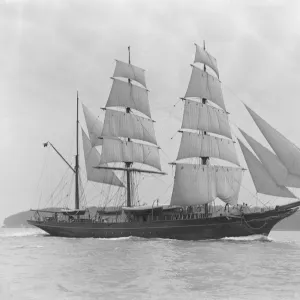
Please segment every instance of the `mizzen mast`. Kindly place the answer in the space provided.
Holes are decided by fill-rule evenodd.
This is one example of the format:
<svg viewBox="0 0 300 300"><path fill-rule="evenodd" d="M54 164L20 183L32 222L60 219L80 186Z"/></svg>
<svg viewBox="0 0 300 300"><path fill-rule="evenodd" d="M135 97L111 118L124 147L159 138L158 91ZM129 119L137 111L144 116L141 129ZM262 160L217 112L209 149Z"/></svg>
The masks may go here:
<svg viewBox="0 0 300 300"><path fill-rule="evenodd" d="M79 209L79 135L78 131L79 123L79 101L78 90L77 92L77 109L76 116L77 114L76 121L76 148L75 167L75 209Z"/></svg>

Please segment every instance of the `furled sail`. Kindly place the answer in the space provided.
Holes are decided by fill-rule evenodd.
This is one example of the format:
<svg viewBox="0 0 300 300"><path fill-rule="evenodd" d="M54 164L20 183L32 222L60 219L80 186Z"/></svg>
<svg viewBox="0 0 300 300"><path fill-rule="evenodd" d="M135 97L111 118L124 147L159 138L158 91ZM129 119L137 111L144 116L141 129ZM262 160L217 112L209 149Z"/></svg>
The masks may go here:
<svg viewBox="0 0 300 300"><path fill-rule="evenodd" d="M102 140L98 138L101 137L102 134L103 124L99 119L100 118L96 116L83 104L82 103L83 112L85 117L87 128L89 134L90 140L92 147L102 145Z"/></svg>
<svg viewBox="0 0 300 300"><path fill-rule="evenodd" d="M118 162L133 162L145 164L153 167L157 169L161 170L158 148L154 146L136 143L128 141L124 141L106 138L104 138L103 142L102 153L100 162L101 164L105 163Z"/></svg>
<svg viewBox="0 0 300 300"><path fill-rule="evenodd" d="M262 163L266 170L278 185L292 187L300 188L300 176L294 175L289 173L287 169L273 152L266 148L246 133L243 130L239 129L242 134L257 156Z"/></svg>
<svg viewBox="0 0 300 300"><path fill-rule="evenodd" d="M133 83L123 81L113 78L113 83L107 103L105 107L128 107L136 110L142 113L151 118L150 108L149 104L148 95L148 91L145 89L132 84Z"/></svg>
<svg viewBox="0 0 300 300"><path fill-rule="evenodd" d="M275 196L282 197L292 198L296 198L285 186L281 186L276 184L276 183L266 170L264 166L246 146L238 139L240 146L244 156L252 178L254 184L257 192L262 194Z"/></svg>
<svg viewBox="0 0 300 300"><path fill-rule="evenodd" d="M233 163L239 165L238 159L236 153L233 141L228 139L220 138L214 136L195 133L187 132L183 132L177 160L188 158L199 157L212 157L225 160Z"/></svg>
<svg viewBox="0 0 300 300"><path fill-rule="evenodd" d="M248 111L258 127L280 160L284 165L290 173L295 175L300 176L300 149L286 138L280 133L259 116L255 112L245 105Z"/></svg>
<svg viewBox="0 0 300 300"><path fill-rule="evenodd" d="M225 136L231 139L231 132L227 113L220 109L205 104L190 100L185 100L184 112L183 116L182 127L184 129L188 129L205 131Z"/></svg>
<svg viewBox="0 0 300 300"><path fill-rule="evenodd" d="M197 62L202 63L208 66L213 70L214 70L217 76L219 77L219 73L216 59L211 55L203 48L196 44L196 49L195 58L194 62L196 63Z"/></svg>
<svg viewBox="0 0 300 300"><path fill-rule="evenodd" d="M112 110L106 110L105 119L102 134L103 137L125 137L145 141L150 143L157 144L154 129L153 122L151 119L140 117L135 115L120 111Z"/></svg>
<svg viewBox="0 0 300 300"><path fill-rule="evenodd" d="M225 202L233 205L237 202L242 176L242 170L239 168L233 168L217 166L186 164L176 164L176 168L174 186L171 201L171 205L180 205L184 206L193 205L199 205L209 203L216 199L218 197Z"/></svg>
<svg viewBox="0 0 300 300"><path fill-rule="evenodd" d="M211 101L219 106L223 109L226 110L223 98L222 90L220 81L215 77L210 75L206 72L192 65L193 69L187 91L184 98L194 97L201 98L205 98Z"/></svg>
<svg viewBox="0 0 300 300"><path fill-rule="evenodd" d="M113 77L122 77L124 78L133 80L141 84L146 88L145 74L145 70L134 65L117 60L116 61L116 65Z"/></svg>
<svg viewBox="0 0 300 300"><path fill-rule="evenodd" d="M88 137L84 131L82 129L82 138L84 154L86 167L87 179L90 181L98 182L99 183L103 183L116 186L124 187L123 183L122 183L112 170L104 169L98 169L94 168L94 167L99 165L100 159L100 154L96 148L91 146L92 145Z"/></svg>

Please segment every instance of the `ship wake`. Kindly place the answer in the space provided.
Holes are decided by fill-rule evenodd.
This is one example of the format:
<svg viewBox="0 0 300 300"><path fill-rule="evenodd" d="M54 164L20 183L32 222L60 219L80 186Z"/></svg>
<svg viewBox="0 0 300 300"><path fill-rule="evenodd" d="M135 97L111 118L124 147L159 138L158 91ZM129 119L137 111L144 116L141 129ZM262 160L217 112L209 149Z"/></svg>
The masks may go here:
<svg viewBox="0 0 300 300"><path fill-rule="evenodd" d="M268 236L262 235L251 235L251 236L233 237L226 237L221 239L221 241L230 242L238 243L257 242L273 242L274 240Z"/></svg>
<svg viewBox="0 0 300 300"><path fill-rule="evenodd" d="M18 228L10 229L12 228L7 228L0 231L0 238L19 237L37 236L41 236L48 235L43 231L39 229L31 228Z"/></svg>

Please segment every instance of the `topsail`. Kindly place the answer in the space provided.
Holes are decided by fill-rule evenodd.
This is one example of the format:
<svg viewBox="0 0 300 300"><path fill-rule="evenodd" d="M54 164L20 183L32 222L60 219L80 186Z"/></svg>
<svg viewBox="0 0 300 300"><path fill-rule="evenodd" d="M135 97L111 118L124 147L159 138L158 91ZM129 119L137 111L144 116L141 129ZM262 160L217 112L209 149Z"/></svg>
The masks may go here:
<svg viewBox="0 0 300 300"><path fill-rule="evenodd" d="M146 89L145 70L141 68L140 68L129 63L121 62L123 61L116 60L116 65L113 77L119 77L128 79L133 80L139 83L145 87Z"/></svg>
<svg viewBox="0 0 300 300"><path fill-rule="evenodd" d="M205 98L211 101L216 104L223 109L226 110L225 106L221 87L221 83L218 79L204 71L195 66L192 66L193 68L190 80L186 94L185 93L185 98L193 97L200 98Z"/></svg>
<svg viewBox="0 0 300 300"><path fill-rule="evenodd" d="M211 55L203 48L196 44L196 49L195 58L194 62L196 63L198 62L208 66L215 72L219 79L219 73L217 65L217 60Z"/></svg>

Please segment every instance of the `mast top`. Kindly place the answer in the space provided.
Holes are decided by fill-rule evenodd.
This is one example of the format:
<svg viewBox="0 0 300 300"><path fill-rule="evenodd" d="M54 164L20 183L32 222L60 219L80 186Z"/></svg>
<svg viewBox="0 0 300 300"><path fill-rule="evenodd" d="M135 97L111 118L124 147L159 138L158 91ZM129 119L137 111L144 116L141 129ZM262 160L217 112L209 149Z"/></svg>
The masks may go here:
<svg viewBox="0 0 300 300"><path fill-rule="evenodd" d="M131 63L131 57L130 48L132 47L128 46L129 62L130 65Z"/></svg>

